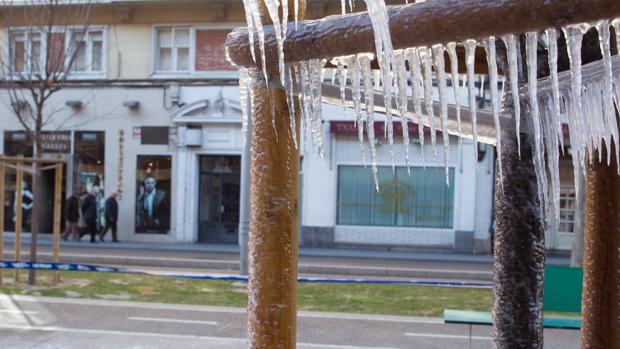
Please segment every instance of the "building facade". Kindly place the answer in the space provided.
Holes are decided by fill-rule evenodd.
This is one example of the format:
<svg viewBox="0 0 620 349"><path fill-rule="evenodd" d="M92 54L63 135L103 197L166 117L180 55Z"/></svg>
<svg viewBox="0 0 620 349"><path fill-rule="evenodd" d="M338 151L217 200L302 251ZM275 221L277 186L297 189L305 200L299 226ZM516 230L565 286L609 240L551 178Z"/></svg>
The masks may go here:
<svg viewBox="0 0 620 349"><path fill-rule="evenodd" d="M111 1L97 8L86 31L80 36L70 30L57 35L49 43L28 25L5 28L3 38L13 72L28 72L50 59L41 55L41 48L51 44L67 52L80 46L73 73L65 87L51 98L46 107L50 115L43 137L43 157L61 157L65 165L64 196L75 190L96 191L100 202L114 192L119 194L119 239L126 241L180 243L237 244L238 240L240 174L243 140L237 71L225 60L224 43L227 33L233 28L245 25L241 1ZM495 175L494 147L451 138L447 181L441 144L433 152L428 136L425 147L413 141L408 162L398 140L392 149L382 138L376 145L380 191L376 191L370 166L368 145L360 147L353 124L355 117L350 109L324 105L325 157L319 157L310 150L303 152L301 193L302 199L300 244L307 246L346 246L384 248L426 248L482 253L490 251ZM7 90L0 90L0 152L9 156L30 155L32 145L14 115ZM7 176L7 199L4 204L6 230L14 229L16 176L9 172ZM340 12L340 2L310 2L309 18ZM43 173L42 200L51 208L53 185L53 174ZM51 232L51 210L43 210L39 218L43 233ZM570 218L570 191L566 191L566 217ZM378 118L376 129L382 134L382 120ZM25 199L24 214L28 217L29 205ZM30 185L27 179L23 185L27 194Z"/></svg>

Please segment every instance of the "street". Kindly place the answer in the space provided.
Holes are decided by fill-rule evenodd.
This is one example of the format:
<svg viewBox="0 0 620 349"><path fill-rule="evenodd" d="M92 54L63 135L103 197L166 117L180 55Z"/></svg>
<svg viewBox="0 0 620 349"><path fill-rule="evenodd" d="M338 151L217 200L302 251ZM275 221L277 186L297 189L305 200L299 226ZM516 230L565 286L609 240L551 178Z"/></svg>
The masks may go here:
<svg viewBox="0 0 620 349"><path fill-rule="evenodd" d="M132 349L143 348L157 349L178 348L246 348L246 318L244 309L179 305L150 304L103 300L64 299L1 295L0 300L0 347L5 349L98 348ZM309 312L300 312L298 323L298 348L352 349L363 348L468 348L469 338L469 328L464 325L444 325L441 319ZM545 335L545 348L571 349L579 347L579 332L570 330L546 330ZM491 326L473 326L471 348L491 348Z"/></svg>

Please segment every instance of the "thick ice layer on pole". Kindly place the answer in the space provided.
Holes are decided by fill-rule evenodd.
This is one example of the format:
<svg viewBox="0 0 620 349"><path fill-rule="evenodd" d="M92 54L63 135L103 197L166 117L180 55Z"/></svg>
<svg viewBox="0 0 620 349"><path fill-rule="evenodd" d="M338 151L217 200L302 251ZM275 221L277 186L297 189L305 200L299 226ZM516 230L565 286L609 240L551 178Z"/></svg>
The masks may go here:
<svg viewBox="0 0 620 349"><path fill-rule="evenodd" d="M439 91L440 107L440 114L444 147L444 161L446 176L446 184L449 185L449 149L450 143L448 129L448 117L447 86L445 68L445 61L444 57L445 49L443 45L436 45L432 47L433 57Z"/></svg>
<svg viewBox="0 0 620 349"><path fill-rule="evenodd" d="M240 68L239 71L239 82L240 102L240 106L242 113L242 145L245 147L248 137L248 128L250 120L251 114L250 95L249 97L251 86L251 79L247 68Z"/></svg>

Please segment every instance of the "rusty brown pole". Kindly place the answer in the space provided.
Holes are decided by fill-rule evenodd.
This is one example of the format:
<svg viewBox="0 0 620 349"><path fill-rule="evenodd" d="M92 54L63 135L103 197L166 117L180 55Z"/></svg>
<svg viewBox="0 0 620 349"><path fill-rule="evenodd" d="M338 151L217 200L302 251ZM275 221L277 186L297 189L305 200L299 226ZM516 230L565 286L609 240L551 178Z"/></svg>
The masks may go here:
<svg viewBox="0 0 620 349"><path fill-rule="evenodd" d="M296 348L296 323L298 240L298 227L300 150L295 147L294 137L298 134L291 134L289 120L289 111L285 92L268 86L262 78L262 73L254 73L252 86L253 106L252 114L253 130L251 141L251 214L248 253L249 271L248 296L248 347L254 349L270 349L274 348L291 349ZM305 1L300 1L301 16L305 8ZM296 125L300 125L299 112L295 115L298 119ZM275 115L275 128L272 123L272 115ZM291 0L289 8L293 8Z"/></svg>
<svg viewBox="0 0 620 349"><path fill-rule="evenodd" d="M620 178L615 156L611 156L612 163L607 166L607 148L603 153L601 163L597 159L589 165L587 170L586 185L585 237L584 246L584 278L582 308L583 323L582 328L582 348L620 348L620 195Z"/></svg>
<svg viewBox="0 0 620 349"><path fill-rule="evenodd" d="M390 19L390 30L394 48L399 49L452 42L461 42L467 39L479 39L491 36L499 37L506 34L540 31L548 28L612 18L620 16L620 1L616 0L455 0L443 0L388 7ZM296 31L294 23L290 23L285 46L285 61L291 62L321 59L375 51L371 20L366 12L339 16L332 16L319 20L300 22ZM257 66L252 58L247 28L237 28L229 35L226 43L230 57L238 66L251 67ZM266 39L266 55L267 65L273 65L278 63L276 38L272 27L268 25L265 29Z"/></svg>

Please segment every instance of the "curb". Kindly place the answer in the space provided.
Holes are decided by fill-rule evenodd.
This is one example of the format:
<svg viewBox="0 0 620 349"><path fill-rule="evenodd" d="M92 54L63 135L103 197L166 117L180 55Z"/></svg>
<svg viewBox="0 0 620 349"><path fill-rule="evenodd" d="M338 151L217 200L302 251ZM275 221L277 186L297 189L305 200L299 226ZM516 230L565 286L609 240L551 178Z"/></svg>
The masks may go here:
<svg viewBox="0 0 620 349"><path fill-rule="evenodd" d="M298 268L300 274L379 277L424 278L455 280L488 281L492 281L493 276L492 272L478 271L437 270L427 269L368 267L323 265L311 264L300 264ZM114 265L145 267L178 268L196 269L219 270L230 272L239 270L239 262L216 260L190 259L160 258L152 258L121 256L75 255L63 255L61 259L63 263ZM51 253L39 253L40 261L49 262L51 258ZM5 258L12 258L13 253L6 253Z"/></svg>

